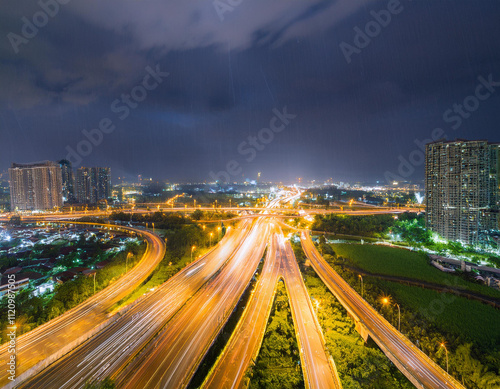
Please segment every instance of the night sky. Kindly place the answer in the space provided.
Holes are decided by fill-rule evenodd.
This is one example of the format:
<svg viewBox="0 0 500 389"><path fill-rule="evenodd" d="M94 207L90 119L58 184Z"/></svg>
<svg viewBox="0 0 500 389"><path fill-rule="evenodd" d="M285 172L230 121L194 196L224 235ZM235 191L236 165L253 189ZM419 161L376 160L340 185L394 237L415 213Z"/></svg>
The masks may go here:
<svg viewBox="0 0 500 389"><path fill-rule="evenodd" d="M172 181L211 180L210 172L227 171L231 180L254 179L259 171L263 180L292 182L295 178L382 181L389 171L414 182L423 178L423 165L418 161L416 140L429 140L433 134L444 133L448 138L487 139L499 142L500 96L500 2L496 0L398 0L384 1L354 0L323 1L311 0L176 0L59 0L42 0L47 12L38 1L0 0L0 173L13 163L63 159L78 146L89 155L79 155L79 166L111 166L114 175L134 178L139 174ZM90 153L85 147L83 130L97 129L102 121L106 130L111 126L115 129L97 137ZM268 144L249 145L249 138L260 135ZM414 158L409 169L400 170L400 160ZM134 90L137 100L121 101ZM466 102L461 114L449 111ZM150 90L139 87L146 76ZM358 35L367 28L372 37ZM480 76L489 87L480 87ZM270 123L280 131L269 131ZM283 119L284 108L290 116Z"/></svg>

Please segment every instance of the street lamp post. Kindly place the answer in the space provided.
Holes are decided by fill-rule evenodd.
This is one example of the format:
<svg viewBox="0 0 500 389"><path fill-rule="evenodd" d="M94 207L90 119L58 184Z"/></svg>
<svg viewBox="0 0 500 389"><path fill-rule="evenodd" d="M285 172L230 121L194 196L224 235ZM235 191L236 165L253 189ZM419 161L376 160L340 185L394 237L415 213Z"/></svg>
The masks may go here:
<svg viewBox="0 0 500 389"><path fill-rule="evenodd" d="M211 247L212 238L213 234L214 233L210 232L210 245L209 246Z"/></svg>
<svg viewBox="0 0 500 389"><path fill-rule="evenodd" d="M93 276L94 290L94 295L96 292L96 272L94 272Z"/></svg>
<svg viewBox="0 0 500 389"><path fill-rule="evenodd" d="M361 287L361 297L363 297L364 291L363 279L362 275L358 275L359 279L360 279Z"/></svg>
<svg viewBox="0 0 500 389"><path fill-rule="evenodd" d="M398 331L400 331L401 316L401 312L399 304L395 303L395 304L398 308ZM388 297L384 297L382 300L382 303L385 305L390 305L390 299Z"/></svg>
<svg viewBox="0 0 500 389"><path fill-rule="evenodd" d="M449 364L448 355L448 351L445 344L443 343L445 342L442 343L439 345L445 349L446 357L446 361L447 373L449 373Z"/></svg>
<svg viewBox="0 0 500 389"><path fill-rule="evenodd" d="M400 333L401 317L401 312L400 307L398 303L394 304L397 306L398 310L398 330Z"/></svg>
<svg viewBox="0 0 500 389"><path fill-rule="evenodd" d="M131 253L129 253L131 252L127 253L126 260L126 274L128 271L128 259L130 255L131 257Z"/></svg>
<svg viewBox="0 0 500 389"><path fill-rule="evenodd" d="M191 249L191 263L193 260L193 253L196 248L197 247L193 245Z"/></svg>

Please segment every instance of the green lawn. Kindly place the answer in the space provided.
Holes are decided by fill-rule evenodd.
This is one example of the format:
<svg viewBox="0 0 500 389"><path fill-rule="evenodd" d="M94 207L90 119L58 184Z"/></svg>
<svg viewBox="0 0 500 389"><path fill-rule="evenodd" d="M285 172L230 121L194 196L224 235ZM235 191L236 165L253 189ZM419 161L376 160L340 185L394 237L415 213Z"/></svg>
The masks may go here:
<svg viewBox="0 0 500 389"><path fill-rule="evenodd" d="M449 332L459 336L464 335L468 341L476 342L486 349L497 349L500 344L500 311L488 305L476 301L458 297L450 294L444 294L434 291L386 281L378 281L379 286L390 293L395 300L401 302L403 306L421 314L430 322L441 328L445 328Z"/></svg>
<svg viewBox="0 0 500 389"><path fill-rule="evenodd" d="M466 281L458 276L442 272L431 265L426 255L422 253L414 252L403 249L378 245L344 244L332 244L333 249L337 255L349 259L352 265L371 273L411 278L417 280L425 281L446 286L461 287L471 291L479 292L484 295L493 297L500 298L500 292L487 286Z"/></svg>

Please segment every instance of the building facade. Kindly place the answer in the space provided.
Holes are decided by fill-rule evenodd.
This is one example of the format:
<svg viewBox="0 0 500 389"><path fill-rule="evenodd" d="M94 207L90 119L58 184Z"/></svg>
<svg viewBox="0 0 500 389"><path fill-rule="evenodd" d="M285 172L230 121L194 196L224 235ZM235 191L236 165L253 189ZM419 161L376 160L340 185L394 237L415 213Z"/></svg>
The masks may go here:
<svg viewBox="0 0 500 389"><path fill-rule="evenodd" d="M439 141L431 143L426 146L426 219L427 227L449 240L458 241L468 244L474 244L483 242L488 239L489 234L499 230L499 162L500 144L493 144L483 140L473 141L457 140L455 141Z"/></svg>
<svg viewBox="0 0 500 389"><path fill-rule="evenodd" d="M78 203L95 204L102 200L106 200L111 197L111 177L110 168L93 167L91 168L82 167L82 168L77 169L75 182L76 186L76 199Z"/></svg>
<svg viewBox="0 0 500 389"><path fill-rule="evenodd" d="M64 202L72 203L75 202L74 183L74 176L71 162L67 160L60 160L59 164L61 168L62 179L63 199Z"/></svg>
<svg viewBox="0 0 500 389"><path fill-rule="evenodd" d="M46 162L27 164L19 164L13 163L9 171L10 183L11 211L42 210L47 210L63 206L62 180L61 167L55 162L46 161Z"/></svg>

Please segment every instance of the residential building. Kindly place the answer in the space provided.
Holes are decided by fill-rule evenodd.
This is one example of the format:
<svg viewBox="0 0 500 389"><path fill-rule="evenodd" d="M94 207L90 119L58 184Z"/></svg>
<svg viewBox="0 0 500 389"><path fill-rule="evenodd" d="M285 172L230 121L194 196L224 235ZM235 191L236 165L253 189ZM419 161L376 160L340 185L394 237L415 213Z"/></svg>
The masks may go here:
<svg viewBox="0 0 500 389"><path fill-rule="evenodd" d="M426 217L427 227L449 240L458 241L468 244L474 244L486 241L492 232L498 232L499 226L499 200L500 196L499 183L500 144L492 144L485 140L470 141L462 140L453 141L438 141L426 145Z"/></svg>
<svg viewBox="0 0 500 389"><path fill-rule="evenodd" d="M94 167L90 168L83 167L76 170L76 200L80 203L95 204L101 200L106 200L111 197L111 177L110 168Z"/></svg>
<svg viewBox="0 0 500 389"><path fill-rule="evenodd" d="M11 208L12 211L18 210L22 211L29 210L47 210L62 207L63 203L62 194L62 180L61 167L55 162L46 161L44 162L25 164L19 164L13 163L9 170L10 182Z"/></svg>
<svg viewBox="0 0 500 389"><path fill-rule="evenodd" d="M60 160L59 164L61 168L62 178L63 200L65 202L71 203L75 201L74 184L74 176L71 162L67 160Z"/></svg>

